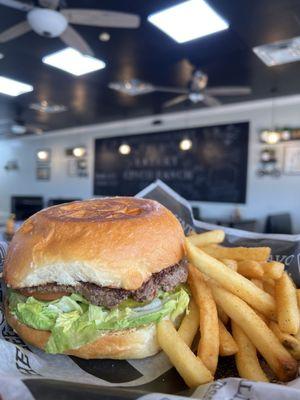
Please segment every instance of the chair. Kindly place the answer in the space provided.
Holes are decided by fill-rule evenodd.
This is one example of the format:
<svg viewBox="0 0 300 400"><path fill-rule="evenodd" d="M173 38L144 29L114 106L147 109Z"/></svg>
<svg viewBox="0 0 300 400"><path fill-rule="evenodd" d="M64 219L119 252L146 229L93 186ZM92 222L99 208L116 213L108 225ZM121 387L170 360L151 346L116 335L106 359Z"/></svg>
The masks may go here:
<svg viewBox="0 0 300 400"><path fill-rule="evenodd" d="M15 214L16 220L20 220L20 221L24 220L28 218L32 215L44 208L44 201L43 197L39 196L12 196L11 199L11 213Z"/></svg>
<svg viewBox="0 0 300 400"><path fill-rule="evenodd" d="M292 234L293 231L291 217L289 213L283 213L281 214L269 215L266 220L265 233L284 234Z"/></svg>

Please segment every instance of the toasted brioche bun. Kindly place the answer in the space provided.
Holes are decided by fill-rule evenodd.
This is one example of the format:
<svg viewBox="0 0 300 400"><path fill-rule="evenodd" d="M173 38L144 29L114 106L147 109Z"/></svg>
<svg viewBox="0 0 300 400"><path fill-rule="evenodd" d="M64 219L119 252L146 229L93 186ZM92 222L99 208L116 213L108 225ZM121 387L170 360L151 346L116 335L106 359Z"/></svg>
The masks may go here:
<svg viewBox="0 0 300 400"><path fill-rule="evenodd" d="M156 325L152 324L141 328L113 332L104 334L94 341L76 349L66 351L64 354L71 355L86 359L139 359L154 355L160 350L156 336ZM21 338L27 343L44 350L46 344L51 333L48 331L37 330L27 326L16 319L11 313L7 305L5 311L6 319L8 323Z"/></svg>
<svg viewBox="0 0 300 400"><path fill-rule="evenodd" d="M184 234L179 222L172 213L156 201L127 197L116 197L73 202L51 207L38 212L27 220L15 234L10 244L4 267L4 280L8 286L16 289L24 287L30 287L54 282L66 285L74 285L78 282L88 282L103 286L136 290L154 274L178 262L184 257Z"/></svg>

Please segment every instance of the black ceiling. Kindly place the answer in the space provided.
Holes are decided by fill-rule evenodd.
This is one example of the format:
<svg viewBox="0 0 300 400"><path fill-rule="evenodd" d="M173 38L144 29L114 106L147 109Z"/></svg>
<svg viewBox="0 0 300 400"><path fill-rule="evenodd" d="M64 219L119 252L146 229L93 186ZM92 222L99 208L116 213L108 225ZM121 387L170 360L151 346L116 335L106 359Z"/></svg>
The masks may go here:
<svg viewBox="0 0 300 400"><path fill-rule="evenodd" d="M300 93L300 62L270 68L264 65L250 50L254 46L281 40L300 35L300 0L208 0L209 4L230 23L231 29L183 44L178 44L147 21L147 15L182 1L158 0L152 1L130 0L117 1L107 0L66 0L67 8L95 8L131 12L140 14L142 22L138 30L114 29L102 29L111 33L111 41L103 43L98 40L101 28L75 26L91 46L96 57L103 59L107 65L106 69L80 77L74 77L64 72L45 65L41 61L42 57L65 47L60 40L43 38L34 33L30 33L0 46L0 50L5 56L0 62L0 74L30 83L34 86L34 91L16 98L0 95L0 121L14 116L21 111L25 121L48 130L159 113L163 102L171 98L173 94L155 93L133 98L113 91L107 88L108 83L115 80L137 78L159 85L185 85L187 77L186 64L182 60L187 59L209 74L209 86L222 85L250 85L254 93L250 96L245 96L242 100L262 98L279 95ZM68 112L51 115L30 110L28 106L31 102L44 100L67 105ZM0 5L0 31L23 20L26 13ZM169 110L173 111L198 107L186 103ZM223 98L223 102L237 102L242 98Z"/></svg>

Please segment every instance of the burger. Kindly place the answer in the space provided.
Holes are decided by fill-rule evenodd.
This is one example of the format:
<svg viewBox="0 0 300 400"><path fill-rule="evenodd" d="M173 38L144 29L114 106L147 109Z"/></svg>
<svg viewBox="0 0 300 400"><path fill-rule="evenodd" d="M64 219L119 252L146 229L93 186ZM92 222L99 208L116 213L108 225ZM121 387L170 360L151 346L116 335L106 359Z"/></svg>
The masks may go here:
<svg viewBox="0 0 300 400"><path fill-rule="evenodd" d="M24 341L53 354L68 354L87 359L109 358L114 359L143 358L159 352L156 336L156 324L165 317L176 323L185 312L189 302L189 292L186 286L188 272L184 252L184 234L180 224L172 213L156 201L127 197L116 197L67 203L45 209L37 213L24 222L11 241L4 267L4 280L7 286L7 292L5 309L7 321Z"/></svg>

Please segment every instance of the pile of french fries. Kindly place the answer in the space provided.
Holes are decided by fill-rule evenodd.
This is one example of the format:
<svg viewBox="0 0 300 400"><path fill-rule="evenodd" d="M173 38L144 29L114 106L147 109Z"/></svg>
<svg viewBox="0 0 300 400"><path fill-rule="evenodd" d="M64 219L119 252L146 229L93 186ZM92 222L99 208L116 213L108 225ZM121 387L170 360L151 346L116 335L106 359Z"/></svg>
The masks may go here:
<svg viewBox="0 0 300 400"><path fill-rule="evenodd" d="M218 365L219 357L234 355L237 369L240 377L250 380L268 382L273 378L283 382L292 380L296 376L300 357L300 320L299 315L300 293L289 276L284 270L284 264L269 260L271 249L267 247L235 247L231 248L221 246L225 236L224 231L216 230L200 234L195 234L186 238L186 249L189 262L189 280L192 296L188 311L177 332L170 320L162 320L158 325L158 342L188 386L193 387L212 381ZM263 357L270 370L265 372L260 362ZM195 343L198 330L200 334L199 344ZM197 352L193 351L197 345Z"/></svg>

